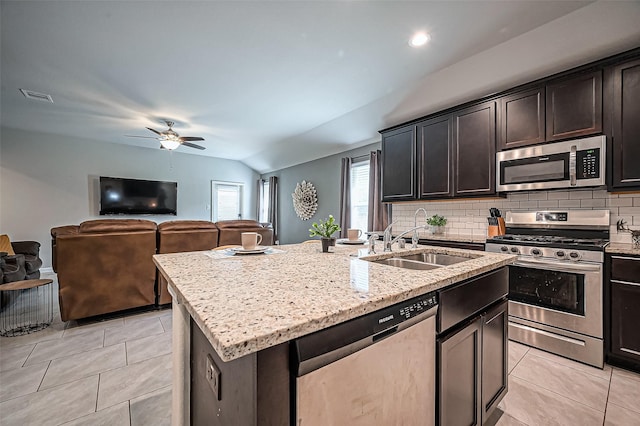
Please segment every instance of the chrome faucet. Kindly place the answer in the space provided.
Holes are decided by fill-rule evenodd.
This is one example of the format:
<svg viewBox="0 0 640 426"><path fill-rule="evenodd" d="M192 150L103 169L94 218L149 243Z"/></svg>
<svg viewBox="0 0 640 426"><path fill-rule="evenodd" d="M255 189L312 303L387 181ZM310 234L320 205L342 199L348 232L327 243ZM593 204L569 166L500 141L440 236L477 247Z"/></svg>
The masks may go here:
<svg viewBox="0 0 640 426"><path fill-rule="evenodd" d="M379 235L375 233L371 234L370 235L368 241L369 245L368 252L368 254L375 254L375 242L379 237Z"/></svg>
<svg viewBox="0 0 640 426"><path fill-rule="evenodd" d="M391 244L393 243L390 243L391 239L391 229L394 224L398 221L394 221L391 223L385 228L383 236L383 244L384 250L385 252L390 251L391 251Z"/></svg>
<svg viewBox="0 0 640 426"><path fill-rule="evenodd" d="M392 245L397 242L405 235L411 232L415 232L419 229L427 229L427 225L417 226L408 230L404 231L397 236L391 240L391 234L390 230L392 225L397 222L393 222L393 223L389 225L385 231L383 239L384 249L385 252L389 252L392 251Z"/></svg>
<svg viewBox="0 0 640 426"><path fill-rule="evenodd" d="M392 240L385 243L384 247L384 251L392 251L391 246L398 241L405 241L400 239L410 232L416 232L417 234L418 229L427 229L427 225L426 224L424 225L416 226L403 232ZM404 245L401 245L400 248L404 248ZM418 246L416 243L416 247L412 247L415 248Z"/></svg>
<svg viewBox="0 0 640 426"><path fill-rule="evenodd" d="M425 209L423 208L419 208L415 211L414 216L414 230L415 228L412 238L412 248L417 248L418 240L419 240L417 231L419 227L417 225L417 216L420 211L424 212L425 218L425 230L426 228L426 220L428 219L428 215Z"/></svg>

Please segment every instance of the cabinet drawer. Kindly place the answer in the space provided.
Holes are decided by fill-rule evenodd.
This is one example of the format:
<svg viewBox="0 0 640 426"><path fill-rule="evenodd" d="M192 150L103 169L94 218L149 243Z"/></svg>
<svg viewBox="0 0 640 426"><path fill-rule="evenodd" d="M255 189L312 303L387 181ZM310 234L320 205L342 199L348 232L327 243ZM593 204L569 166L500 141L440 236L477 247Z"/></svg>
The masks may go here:
<svg viewBox="0 0 640 426"><path fill-rule="evenodd" d="M438 298L439 308L437 326L437 332L441 333L484 309L488 306L508 295L509 285L509 271L507 266L500 269L461 283L438 292Z"/></svg>
<svg viewBox="0 0 640 426"><path fill-rule="evenodd" d="M620 281L640 283L640 258L636 258L617 256L612 256L611 279Z"/></svg>

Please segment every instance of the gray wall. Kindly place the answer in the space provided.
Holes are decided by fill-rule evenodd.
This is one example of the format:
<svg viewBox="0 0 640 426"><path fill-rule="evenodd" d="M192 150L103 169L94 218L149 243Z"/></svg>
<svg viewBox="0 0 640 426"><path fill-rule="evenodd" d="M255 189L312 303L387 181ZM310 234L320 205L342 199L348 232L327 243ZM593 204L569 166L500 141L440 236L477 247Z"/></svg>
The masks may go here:
<svg viewBox="0 0 640 426"><path fill-rule="evenodd" d="M255 219L256 181L259 177L258 173L237 161L152 149L82 140L73 140L58 135L26 132L2 127L0 137L0 233L6 233L14 240L36 240L42 244L41 251L44 267L51 267L50 228L61 225L78 224L85 220L99 218L99 176L106 176L173 181L178 182L178 216L134 216L159 222L180 219L210 220L211 180L244 182L243 218Z"/></svg>
<svg viewBox="0 0 640 426"><path fill-rule="evenodd" d="M279 238L280 244L286 244L297 243L310 239L308 230L313 222L326 219L331 214L339 220L341 157L355 157L366 154L374 150L380 149L380 142L370 145L283 169L262 175L262 178L266 179L271 176L277 176L279 184L278 198L279 202ZM309 220L302 221L296 214L293 207L291 194L295 191L296 184L304 180L312 183L317 190L318 208L314 216Z"/></svg>

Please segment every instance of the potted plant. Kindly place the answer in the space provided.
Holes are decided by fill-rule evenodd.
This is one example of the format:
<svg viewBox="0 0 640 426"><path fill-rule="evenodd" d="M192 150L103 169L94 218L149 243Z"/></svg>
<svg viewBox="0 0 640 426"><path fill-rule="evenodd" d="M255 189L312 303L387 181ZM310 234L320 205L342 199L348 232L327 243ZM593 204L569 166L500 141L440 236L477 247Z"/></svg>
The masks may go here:
<svg viewBox="0 0 640 426"><path fill-rule="evenodd" d="M321 237L322 245L322 252L329 252L329 246L335 246L336 238L332 236L335 232L339 232L341 229L339 225L335 221L334 217L330 214L329 218L324 221L320 219L319 223L313 223L311 228L309 229L310 233L310 237L319 236Z"/></svg>
<svg viewBox="0 0 640 426"><path fill-rule="evenodd" d="M426 220L427 223L430 227L430 232L433 234L440 234L444 233L444 228L448 220L443 216L442 216L436 214Z"/></svg>

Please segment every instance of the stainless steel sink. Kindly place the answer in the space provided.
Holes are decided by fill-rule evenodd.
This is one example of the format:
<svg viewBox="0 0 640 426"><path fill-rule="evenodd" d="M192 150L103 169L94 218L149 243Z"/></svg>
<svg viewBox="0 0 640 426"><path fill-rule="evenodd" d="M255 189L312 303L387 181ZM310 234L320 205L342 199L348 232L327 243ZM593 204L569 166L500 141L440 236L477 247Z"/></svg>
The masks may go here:
<svg viewBox="0 0 640 426"><path fill-rule="evenodd" d="M433 264L441 266L446 266L455 264L466 261L471 259L467 257L446 254L434 253L419 253L406 256L398 257L404 260L409 260L423 262L430 264Z"/></svg>
<svg viewBox="0 0 640 426"><path fill-rule="evenodd" d="M436 269L442 267L436 264L419 261L406 258L394 257L395 258L390 258L373 261L373 263L376 263L398 267L406 269L421 270L431 270Z"/></svg>

